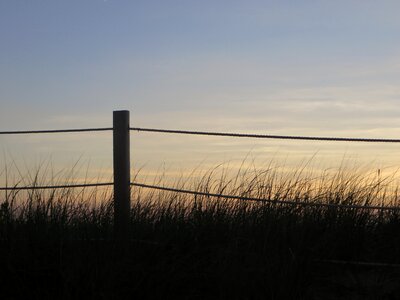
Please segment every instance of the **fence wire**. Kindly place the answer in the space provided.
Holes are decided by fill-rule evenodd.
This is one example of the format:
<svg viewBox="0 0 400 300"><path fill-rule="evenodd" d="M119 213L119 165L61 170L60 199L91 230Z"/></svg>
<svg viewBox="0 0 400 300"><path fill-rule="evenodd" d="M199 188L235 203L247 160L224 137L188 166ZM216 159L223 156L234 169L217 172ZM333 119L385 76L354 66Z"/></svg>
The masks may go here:
<svg viewBox="0 0 400 300"><path fill-rule="evenodd" d="M353 266L364 267L369 267L388 268L400 268L400 264L383 263L377 262L370 262L352 261L332 260L330 260L319 259L313 261L317 263L329 264Z"/></svg>
<svg viewBox="0 0 400 300"><path fill-rule="evenodd" d="M380 206L373 206L351 205L327 203L307 202L284 200L277 200L240 196L203 192L190 190L165 187L140 183L132 183L129 185L137 187L160 190L179 193L189 194L198 196L202 196L246 201L250 201L294 206L315 207L326 207L346 209L384 210L399 211L400 207ZM28 186L20 187L16 186L10 187L0 187L0 191L18 190L33 190L56 189L77 188L107 186L115 185L111 182L106 183L84 184L61 185L45 186Z"/></svg>
<svg viewBox="0 0 400 300"><path fill-rule="evenodd" d="M80 184L64 185L44 186L28 186L20 187L16 186L8 187L0 187L0 190L6 190L4 191L13 190L18 190L16 191L23 190L37 190L52 189L56 189L75 188L89 187L106 186L110 186L114 184L115 183L96 183L94 184Z"/></svg>
<svg viewBox="0 0 400 300"><path fill-rule="evenodd" d="M378 210L399 211L400 207L380 206L373 206L351 205L339 204L327 203L307 202L284 200L286 201L281 200L263 199L259 198L231 195L212 193L196 191L166 187L145 184L139 183L131 183L131 186L134 186L143 188L154 189L172 192L182 193L200 196L231 199L237 200L250 201L261 202L266 203L286 205L296 206L313 207L322 207L348 209L355 209Z"/></svg>
<svg viewBox="0 0 400 300"><path fill-rule="evenodd" d="M19 131L0 131L0 135L8 135L27 134L38 134L57 133L63 133L82 132L91 132L106 131L110 131L114 129L112 128L87 128L83 129L70 129L50 130L33 130L25 131L27 130Z"/></svg>
<svg viewBox="0 0 400 300"><path fill-rule="evenodd" d="M295 140L325 141L354 142L383 143L400 143L400 139L369 138L359 138L337 137L322 137L300 136L276 135L257 134L239 133L214 132L200 131L178 130L157 129L151 128L147 128L133 127L129 129L133 131L144 132L167 133L178 134L215 136L232 137L258 138L263 139L272 139Z"/></svg>
<svg viewBox="0 0 400 300"><path fill-rule="evenodd" d="M210 132L206 131L180 130L161 129L151 128L131 127L130 131L163 133L193 135L219 136L228 137L243 137L248 138L271 139L296 140L323 141L355 142L382 143L400 143L400 139L372 138L360 138L338 137L300 136L278 135L257 134L245 133ZM63 133L86 132L112 131L113 127L106 127L104 128L94 128L72 129L48 130L31 130L9 131L0 131L0 135L36 134Z"/></svg>

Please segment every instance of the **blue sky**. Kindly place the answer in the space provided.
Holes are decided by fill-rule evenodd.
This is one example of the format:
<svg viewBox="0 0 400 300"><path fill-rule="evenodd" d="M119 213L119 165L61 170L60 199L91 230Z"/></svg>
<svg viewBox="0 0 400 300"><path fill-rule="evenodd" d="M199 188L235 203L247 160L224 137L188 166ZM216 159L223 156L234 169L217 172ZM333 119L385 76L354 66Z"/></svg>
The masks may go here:
<svg viewBox="0 0 400 300"><path fill-rule="evenodd" d="M2 0L0 4L0 130L110 126L112 109L127 109L131 111L133 126L215 130L295 135L299 134L400 138L400 21L398 17L400 3L396 1L191 1L40 0L36 1ZM208 138L198 139L135 134L132 146L136 164L148 166L148 170L155 170L164 163L182 169L210 159L210 165L219 161L240 160L249 150L266 159L277 153L283 157L306 158L318 151L323 161L335 161L335 156L355 155L365 162L378 160L390 165L397 164L395 146L371 146L243 141ZM111 139L102 133L90 136L82 134L77 136L47 137L0 137L0 146L5 153L12 153L15 160L39 161L50 152L57 166L66 166L82 155L94 165L95 172L110 165Z"/></svg>

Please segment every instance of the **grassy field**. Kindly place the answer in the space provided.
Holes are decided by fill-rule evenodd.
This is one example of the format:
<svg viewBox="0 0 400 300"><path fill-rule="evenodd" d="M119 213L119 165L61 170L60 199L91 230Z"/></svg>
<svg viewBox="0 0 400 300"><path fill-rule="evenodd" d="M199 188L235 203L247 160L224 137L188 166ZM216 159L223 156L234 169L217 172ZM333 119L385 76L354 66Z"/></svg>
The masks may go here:
<svg viewBox="0 0 400 300"><path fill-rule="evenodd" d="M113 241L113 221L112 196L109 190L71 189L2 192L0 199L0 253L1 299L7 299L133 299L381 299L400 299L400 268L391 264L400 264L400 211L388 211L298 206L230 200L134 188L132 192L131 226L129 242L119 243ZM272 170L260 172L241 172L230 178L225 174L214 176L212 170L195 183L176 182L175 187L200 191L282 200L367 206L385 203L393 206L400 205L396 185L390 184L391 178L340 170L334 173L315 177L298 172L283 176ZM375 266L331 263L331 260L388 263L392 266Z"/></svg>

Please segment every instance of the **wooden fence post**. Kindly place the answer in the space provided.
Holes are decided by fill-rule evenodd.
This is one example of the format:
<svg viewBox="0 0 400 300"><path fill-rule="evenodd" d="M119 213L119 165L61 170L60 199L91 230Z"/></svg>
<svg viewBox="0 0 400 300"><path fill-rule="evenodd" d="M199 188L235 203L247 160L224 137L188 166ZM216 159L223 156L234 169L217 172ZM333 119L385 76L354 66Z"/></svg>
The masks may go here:
<svg viewBox="0 0 400 300"><path fill-rule="evenodd" d="M114 234L117 239L127 239L129 234L130 206L130 130L129 111L123 110L121 111L113 111L113 160L114 182Z"/></svg>

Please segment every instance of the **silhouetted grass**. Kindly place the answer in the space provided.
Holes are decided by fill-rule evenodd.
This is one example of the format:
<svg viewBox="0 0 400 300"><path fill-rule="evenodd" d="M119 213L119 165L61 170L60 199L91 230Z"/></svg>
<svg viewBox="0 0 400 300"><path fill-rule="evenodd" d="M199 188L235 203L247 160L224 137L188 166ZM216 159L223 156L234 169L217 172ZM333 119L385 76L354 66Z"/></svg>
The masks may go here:
<svg viewBox="0 0 400 300"><path fill-rule="evenodd" d="M103 188L95 189L35 191L16 191L2 192L0 214L1 295L3 299L27 298L32 299L75 299L79 298L110 299L136 298L143 299L400 299L400 272L399 268L332 265L324 260L343 260L400 264L400 211L375 211L364 209L352 209L309 207L229 200L134 188L132 194L131 228L129 241L125 244L113 242L113 215L111 191ZM342 170L316 176L303 170L284 176L272 167L264 171L241 170L232 178L224 171L217 176L213 169L196 182L189 183L182 180L175 183L175 187L193 189L199 191L273 199L342 204L354 204L362 206L383 203L394 206L399 205L397 191L390 178ZM37 173L32 184L39 185Z"/></svg>

